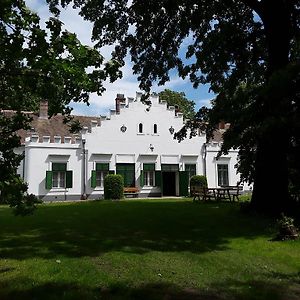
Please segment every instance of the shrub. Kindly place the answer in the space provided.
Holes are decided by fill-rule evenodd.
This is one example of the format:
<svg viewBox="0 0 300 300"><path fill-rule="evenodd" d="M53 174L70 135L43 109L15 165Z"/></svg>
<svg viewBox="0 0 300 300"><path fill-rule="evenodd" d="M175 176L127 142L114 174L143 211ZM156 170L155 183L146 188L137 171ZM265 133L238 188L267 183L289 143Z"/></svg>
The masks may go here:
<svg viewBox="0 0 300 300"><path fill-rule="evenodd" d="M277 221L278 230L279 232L277 236L277 240L286 240L295 239L299 237L298 231L296 226L294 224L294 219L283 214L281 214L281 218L278 220Z"/></svg>
<svg viewBox="0 0 300 300"><path fill-rule="evenodd" d="M32 214L37 207L37 204L42 203L36 196L32 194L28 194L27 191L28 187L26 183L17 175L12 174L8 181L2 182L0 184L0 203L9 204L13 211L15 215L20 215L24 216Z"/></svg>
<svg viewBox="0 0 300 300"><path fill-rule="evenodd" d="M43 203L41 202L43 201L39 199L33 194L27 194L23 195L22 199L16 207L14 207L14 214L24 216L33 214L34 210L37 208L37 204Z"/></svg>
<svg viewBox="0 0 300 300"><path fill-rule="evenodd" d="M207 180L206 176L200 175L195 175L191 177L190 182L190 186L195 186L206 187L208 186L207 181Z"/></svg>
<svg viewBox="0 0 300 300"><path fill-rule="evenodd" d="M104 180L104 199L121 199L124 197L123 193L124 181L122 176L117 174L118 175L111 174L109 175L107 175Z"/></svg>

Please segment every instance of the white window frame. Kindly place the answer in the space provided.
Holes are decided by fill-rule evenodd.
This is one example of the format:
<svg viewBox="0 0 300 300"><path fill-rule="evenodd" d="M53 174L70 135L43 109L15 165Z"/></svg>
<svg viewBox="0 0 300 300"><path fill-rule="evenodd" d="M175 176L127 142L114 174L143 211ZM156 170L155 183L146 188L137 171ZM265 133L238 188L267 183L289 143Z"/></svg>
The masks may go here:
<svg viewBox="0 0 300 300"><path fill-rule="evenodd" d="M96 171L96 187L99 188L103 188L104 186L104 180L105 176L109 174L109 171ZM99 179L98 177L99 175Z"/></svg>
<svg viewBox="0 0 300 300"><path fill-rule="evenodd" d="M66 184L66 171L52 171L52 188L56 189L65 188ZM57 180L56 180L55 176L56 177L57 175Z"/></svg>
<svg viewBox="0 0 300 300"><path fill-rule="evenodd" d="M230 182L229 173L230 175L229 170L229 164L224 162L223 163L221 162L219 163L217 163L217 182L218 186L221 186L219 187L224 186L229 185ZM221 181L223 182L219 182L219 170L219 166L227 166L227 184L225 185L224 183L223 185L219 183L223 183L224 181L224 179L225 177L220 180ZM222 177L224 175L223 173Z"/></svg>
<svg viewBox="0 0 300 300"><path fill-rule="evenodd" d="M144 173L144 186L146 186L150 187L155 186L155 171L143 171ZM152 173L152 177L151 179L151 175Z"/></svg>

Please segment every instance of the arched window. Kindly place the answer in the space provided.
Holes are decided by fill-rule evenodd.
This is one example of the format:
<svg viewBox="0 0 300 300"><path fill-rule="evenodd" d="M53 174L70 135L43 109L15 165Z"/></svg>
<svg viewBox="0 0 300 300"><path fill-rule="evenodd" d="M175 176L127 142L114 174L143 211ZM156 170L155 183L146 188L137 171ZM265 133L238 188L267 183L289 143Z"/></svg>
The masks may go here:
<svg viewBox="0 0 300 300"><path fill-rule="evenodd" d="M157 134L157 124L154 124L154 134Z"/></svg>
<svg viewBox="0 0 300 300"><path fill-rule="evenodd" d="M139 133L143 133L143 124L141 123L139 123L139 130L138 128L139 132Z"/></svg>

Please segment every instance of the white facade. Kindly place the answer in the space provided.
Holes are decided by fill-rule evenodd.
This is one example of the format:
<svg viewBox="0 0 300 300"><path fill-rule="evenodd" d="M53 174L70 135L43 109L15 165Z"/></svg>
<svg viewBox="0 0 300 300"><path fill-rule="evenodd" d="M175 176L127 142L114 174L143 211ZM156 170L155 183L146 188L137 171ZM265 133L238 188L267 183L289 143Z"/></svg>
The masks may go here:
<svg viewBox="0 0 300 300"><path fill-rule="evenodd" d="M183 116L172 107L167 107L166 101L159 101L158 96L150 96L151 106L144 105L138 92L136 99L130 98L126 101L118 97L116 110L111 110L110 118L101 118L100 125L92 121L90 128L84 127L80 135L76 140L66 137L54 136L53 140L48 136L32 135L25 140L25 159L19 170L28 184L28 192L36 195L45 200L72 200L82 198L95 199L103 197L103 176L110 172L126 172L125 181L139 190L139 197L158 196L177 196L186 194L188 184L187 177L193 172L206 175L209 187L218 187L222 182L228 185L236 185L240 178L234 167L237 161L237 151L232 151L226 156L216 158L220 147L219 142L213 142L206 144L206 136L201 134L191 139L187 138L179 143L173 137L173 128L176 133L183 125ZM68 178L62 178L69 172ZM134 182L130 180L134 177Z"/></svg>

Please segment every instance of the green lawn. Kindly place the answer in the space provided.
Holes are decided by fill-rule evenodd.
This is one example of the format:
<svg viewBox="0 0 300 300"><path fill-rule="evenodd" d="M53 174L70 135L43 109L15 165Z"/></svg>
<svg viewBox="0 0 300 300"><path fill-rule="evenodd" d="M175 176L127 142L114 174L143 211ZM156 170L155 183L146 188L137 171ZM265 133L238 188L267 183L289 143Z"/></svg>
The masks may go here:
<svg viewBox="0 0 300 300"><path fill-rule="evenodd" d="M206 203L194 204L189 200L158 200L132 200L116 202L103 201L97 202L54 204L41 205L32 217L14 217L8 207L0 207L0 300L69 299L197 299L207 300L218 299L280 299L293 300L300 299L300 241L274 242L269 240L275 235L271 220L241 214L237 204L225 203Z"/></svg>

